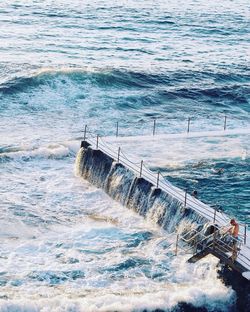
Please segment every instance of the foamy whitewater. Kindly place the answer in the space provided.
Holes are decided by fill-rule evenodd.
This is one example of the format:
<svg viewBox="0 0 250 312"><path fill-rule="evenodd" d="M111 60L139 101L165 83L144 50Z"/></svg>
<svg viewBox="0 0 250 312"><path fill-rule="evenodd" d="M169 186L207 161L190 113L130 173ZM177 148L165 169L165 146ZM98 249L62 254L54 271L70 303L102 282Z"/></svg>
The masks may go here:
<svg viewBox="0 0 250 312"><path fill-rule="evenodd" d="M108 1L95 0L15 1L2 0L0 10L0 208L0 311L50 311L63 312L127 311L238 311L237 294L218 277L218 259L207 257L195 264L185 263L189 256L182 253L175 256L176 233L168 233L158 226L150 215L144 218L109 198L104 191L93 186L75 173L75 161L86 124L93 137L99 134L103 144L114 152L120 147L123 154L134 164L139 164L142 159L147 167L156 173L160 170L165 179L190 193L197 188L199 199L250 225L249 187L249 141L250 137L249 108L250 81L249 66L249 1L243 0L228 1L183 0L155 1L148 0ZM220 168L224 169L223 174L217 174Z"/></svg>

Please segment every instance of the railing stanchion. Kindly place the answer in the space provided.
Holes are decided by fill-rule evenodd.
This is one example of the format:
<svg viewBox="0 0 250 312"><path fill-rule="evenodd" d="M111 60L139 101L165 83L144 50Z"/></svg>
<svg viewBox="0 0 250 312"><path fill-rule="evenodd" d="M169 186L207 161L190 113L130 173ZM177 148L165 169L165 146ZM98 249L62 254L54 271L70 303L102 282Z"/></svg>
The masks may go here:
<svg viewBox="0 0 250 312"><path fill-rule="evenodd" d="M227 122L227 116L225 114L224 121L224 130L226 130Z"/></svg>
<svg viewBox="0 0 250 312"><path fill-rule="evenodd" d="M189 133L190 129L190 124L191 118L189 116L188 121L187 133Z"/></svg>
<svg viewBox="0 0 250 312"><path fill-rule="evenodd" d="M185 191L184 205L184 207L186 207L187 201L187 188Z"/></svg>
<svg viewBox="0 0 250 312"><path fill-rule="evenodd" d="M139 177L143 176L142 175L142 172L143 160L141 161L140 170L140 176Z"/></svg>
<svg viewBox="0 0 250 312"><path fill-rule="evenodd" d="M154 118L153 127L153 137L155 135L156 127L156 118Z"/></svg>
<svg viewBox="0 0 250 312"><path fill-rule="evenodd" d="M87 129L87 125L85 125L84 132L84 142L86 139L86 135Z"/></svg>
<svg viewBox="0 0 250 312"><path fill-rule="evenodd" d="M119 125L118 121L117 120L116 127L116 137L118 137Z"/></svg>
<svg viewBox="0 0 250 312"><path fill-rule="evenodd" d="M216 211L217 213L216 209L214 209L214 213L213 222L215 225L216 217Z"/></svg>
<svg viewBox="0 0 250 312"><path fill-rule="evenodd" d="M244 227L244 244L246 244L247 232L247 224L245 224Z"/></svg>
<svg viewBox="0 0 250 312"><path fill-rule="evenodd" d="M175 255L177 256L178 252L178 244L179 238L179 234L177 234L176 243Z"/></svg>
<svg viewBox="0 0 250 312"><path fill-rule="evenodd" d="M119 146L118 148L118 156L117 161L119 164L120 156L120 152L121 148Z"/></svg>
<svg viewBox="0 0 250 312"><path fill-rule="evenodd" d="M158 189L159 183L159 179L160 171L158 171L157 178L157 182L156 186Z"/></svg>
<svg viewBox="0 0 250 312"><path fill-rule="evenodd" d="M98 149L99 141L99 135L97 135L96 145L96 149Z"/></svg>
<svg viewBox="0 0 250 312"><path fill-rule="evenodd" d="M198 249L197 246L198 248L198 240L196 236L195 238L195 243L194 250L194 254L196 254Z"/></svg>
<svg viewBox="0 0 250 312"><path fill-rule="evenodd" d="M217 213L216 209L214 209L214 213L213 222L214 226L213 239L213 250L215 250L215 246L216 236L215 224L216 218L216 211Z"/></svg>

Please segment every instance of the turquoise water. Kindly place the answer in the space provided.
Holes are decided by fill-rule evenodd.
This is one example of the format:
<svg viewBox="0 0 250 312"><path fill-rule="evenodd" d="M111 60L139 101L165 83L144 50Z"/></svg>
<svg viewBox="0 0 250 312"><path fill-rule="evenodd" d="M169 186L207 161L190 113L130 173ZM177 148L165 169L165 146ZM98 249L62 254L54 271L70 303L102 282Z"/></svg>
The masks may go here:
<svg viewBox="0 0 250 312"><path fill-rule="evenodd" d="M214 260L207 260L194 267L185 264L185 254L174 258L171 246L175 238L165 233L150 220L145 220L111 200L102 192L74 175L74 161L86 123L94 133L104 136L115 135L118 121L120 136L142 135L140 149L144 145L144 156L150 158L143 135L152 134L153 121L156 117L156 134L182 133L187 131L187 119L191 118L190 132L223 130L225 114L227 118L227 130L249 129L249 96L250 92L249 55L249 2L244 0L228 1L145 1L37 1L24 1L1 1L0 14L0 173L1 205L0 230L0 311L152 311L156 309L167 311L195 310L214 311L236 310L234 292L217 278ZM166 178L181 188L198 189L199 198L250 225L249 210L249 133L243 136L234 135L227 143L227 151L223 153L223 141L211 136L209 143L197 142L197 152L167 146L175 165L150 162L150 167L160 169ZM214 170L224 167L224 172L219 176ZM179 151L188 159L179 161Z"/></svg>

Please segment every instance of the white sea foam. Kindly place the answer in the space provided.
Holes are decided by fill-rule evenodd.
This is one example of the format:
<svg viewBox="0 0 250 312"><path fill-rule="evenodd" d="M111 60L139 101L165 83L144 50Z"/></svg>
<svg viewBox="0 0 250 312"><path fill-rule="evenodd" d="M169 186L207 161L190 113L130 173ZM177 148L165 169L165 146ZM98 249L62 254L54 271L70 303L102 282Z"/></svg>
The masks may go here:
<svg viewBox="0 0 250 312"><path fill-rule="evenodd" d="M133 311L138 311L160 309L167 311L177 306L178 302L184 302L192 304L196 307L206 307L208 311L216 309L218 311L228 311L228 307L234 300L234 295L231 290L222 285L220 281L212 276L205 279L202 275L195 273L196 275L200 275L200 279L195 279L195 285L190 283L190 274L187 278L185 282L177 284L162 284L158 286L150 283L147 288L144 286L145 280L137 278L136 286L133 280L127 280L125 285L118 286L116 285L111 289L96 290L89 291L78 289L67 289L63 287L58 289L55 294L42 289L37 289L37 294L32 295L30 299L15 299L10 302L0 300L0 310L3 311L63 311L82 311L91 312L122 311L126 312ZM186 275L186 271L181 271Z"/></svg>
<svg viewBox="0 0 250 312"><path fill-rule="evenodd" d="M234 299L233 292L227 289L218 283L214 284L214 280L203 283L197 283L195 287L188 283L177 286L168 285L157 287L150 285L150 289L141 289L137 285L135 288L127 281L126 285L131 287L126 290L122 289L101 291L96 290L87 294L83 291L82 297L78 289L70 290L68 295L65 290L58 291L57 295L42 289L37 289L41 295L39 296L34 295L30 298L22 299L15 299L8 302L4 300L0 300L0 311L83 311L92 312L99 311L103 312L110 311L122 311L126 312L133 311L151 311L157 309L162 309L167 312L177 306L179 302L185 302L191 304L196 307L206 307L209 312L215 309L218 311L228 311L228 306L233 303ZM74 291L74 295L70 295L70 291ZM138 278L138 284L141 282Z"/></svg>
<svg viewBox="0 0 250 312"><path fill-rule="evenodd" d="M68 215L69 210L73 213L75 208L67 205L67 210L60 210L59 218L63 223L46 224L46 230L42 229L33 236L24 236L23 227L16 226L18 240L5 237L1 249L0 263L2 272L9 272L0 278L7 281L6 286L2 287L1 296L9 299L0 299L0 311L114 311L125 311L162 308L171 309L182 301L196 306L219 307L223 310L223 305L228 305L233 300L234 296L230 288L226 288L216 277L215 261L210 260L199 269L195 266L184 265L184 259L182 255L173 262L170 248L165 249L163 241L167 241L167 246L174 242L174 237L167 235L149 220L145 220L132 211L126 209L113 201L100 190L98 190L83 181L74 186L75 192L81 193L85 189L79 202L81 209L75 209L75 215ZM152 279L146 276L143 267L139 265L125 270L125 275L119 278L119 271L114 271L116 278L112 278L109 271L101 273L104 268L115 267L131 259L138 259L152 262L152 272L163 274L162 280ZM137 247L126 247L136 233L148 231L154 236L148 241L144 241ZM73 270L83 272L84 277L73 279L64 274ZM47 206L47 210L41 210L41 216L51 219L52 207ZM64 187L68 183L65 174ZM167 268L160 268L168 263ZM52 278L56 279L55 285Z"/></svg>
<svg viewBox="0 0 250 312"><path fill-rule="evenodd" d="M248 108L246 53L249 33L245 31L248 19L249 0L199 1L174 0L166 1L95 1L19 1L15 3L3 0L1 4L1 65L0 132L1 146L14 146L18 148L0 153L0 176L1 204L0 227L0 311L8 312L89 311L140 311L160 308L168 310L183 302L212 311L228 311L235 298L234 293L217 278L216 259L206 258L197 265L186 264L184 255L174 256L175 236L166 234L153 223L151 218L144 219L108 198L104 193L73 174L74 159L81 143L74 141L83 135L84 124L103 135L115 133L117 120L121 135L152 134L153 117L159 117L156 122L156 136L108 139L114 146L116 159L118 146L122 146L122 152L137 165L143 159L146 165L153 168L185 167L189 162L197 167L203 163L213 166L214 161L237 159L244 161L249 159L249 132L246 128L249 118L246 113ZM228 131L217 133L192 133L196 131L223 129L224 111L228 112ZM159 135L164 132L180 132L186 129L188 115L193 115L189 134Z"/></svg>
<svg viewBox="0 0 250 312"><path fill-rule="evenodd" d="M25 149L21 148L20 149L16 148L16 151L4 152L0 154L0 157L6 157L17 160L20 159L45 158L58 159L69 156L71 155L73 151L68 147L60 144L49 144L49 145L42 147L38 147L38 148L30 146L31 147L26 147Z"/></svg>
<svg viewBox="0 0 250 312"><path fill-rule="evenodd" d="M177 167L187 163L196 161L198 162L229 158L246 158L248 154L248 148L247 144L250 134L250 129L234 129L236 130L220 131L199 132L187 134L186 133L149 136L144 136L122 137L117 138L109 137L103 138L104 141L110 144L110 148L114 151L114 156L120 146L125 155L132 161L138 163L142 159L148 163L155 167L160 166L158 167L170 166ZM107 149L107 148L104 144L104 148Z"/></svg>

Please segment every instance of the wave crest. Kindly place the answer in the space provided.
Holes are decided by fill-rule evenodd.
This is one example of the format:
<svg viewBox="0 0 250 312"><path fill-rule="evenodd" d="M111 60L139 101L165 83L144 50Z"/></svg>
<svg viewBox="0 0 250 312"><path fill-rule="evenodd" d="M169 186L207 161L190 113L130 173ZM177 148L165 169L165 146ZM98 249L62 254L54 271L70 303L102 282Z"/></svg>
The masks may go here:
<svg viewBox="0 0 250 312"><path fill-rule="evenodd" d="M0 147L0 163L3 162L14 160L21 160L28 161L36 158L43 159L61 159L75 155L74 147L66 146L68 145L56 144L50 144L50 145L39 147L25 147L25 148L14 146L5 146Z"/></svg>

